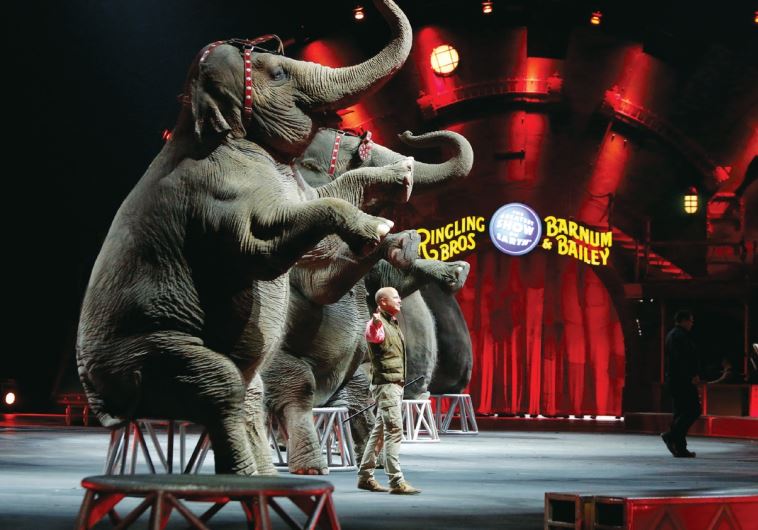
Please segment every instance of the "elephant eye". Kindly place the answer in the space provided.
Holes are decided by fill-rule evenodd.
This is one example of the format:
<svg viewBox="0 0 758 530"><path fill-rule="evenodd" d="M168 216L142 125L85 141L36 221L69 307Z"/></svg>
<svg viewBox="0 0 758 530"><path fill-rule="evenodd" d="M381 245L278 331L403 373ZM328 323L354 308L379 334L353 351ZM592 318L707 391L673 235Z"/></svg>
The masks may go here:
<svg viewBox="0 0 758 530"><path fill-rule="evenodd" d="M274 81L282 81L286 79L287 75L283 68L279 67L276 67L271 73L271 79Z"/></svg>

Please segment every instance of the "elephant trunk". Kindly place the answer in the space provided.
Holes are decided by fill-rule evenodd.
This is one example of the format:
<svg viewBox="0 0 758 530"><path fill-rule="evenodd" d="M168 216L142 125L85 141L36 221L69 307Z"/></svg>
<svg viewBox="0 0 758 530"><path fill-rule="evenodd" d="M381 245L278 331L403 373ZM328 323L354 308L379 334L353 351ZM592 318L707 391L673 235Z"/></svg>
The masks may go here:
<svg viewBox="0 0 758 530"><path fill-rule="evenodd" d="M399 136L402 142L414 148L426 148L447 145L453 148L453 155L445 162L438 164L430 164L417 161L414 162L414 192L421 191L448 181L466 177L472 168L474 156L472 147L465 137L452 131L442 130L414 136L409 130ZM379 166L393 163L403 156L377 145L372 152L372 163Z"/></svg>
<svg viewBox="0 0 758 530"><path fill-rule="evenodd" d="M339 68L332 68L310 63L300 82L301 93L307 99L306 104L316 110L335 110L352 105L364 96L377 90L385 83L403 66L409 55L412 43L412 32L410 24L406 16L392 0L375 0L375 4L392 29L392 39L378 54L360 64Z"/></svg>

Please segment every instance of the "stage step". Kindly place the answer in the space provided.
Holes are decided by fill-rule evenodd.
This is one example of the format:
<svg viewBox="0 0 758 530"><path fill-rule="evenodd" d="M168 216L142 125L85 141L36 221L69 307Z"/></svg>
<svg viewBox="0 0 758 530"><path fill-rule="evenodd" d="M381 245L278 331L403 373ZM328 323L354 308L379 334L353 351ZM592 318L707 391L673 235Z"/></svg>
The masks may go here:
<svg viewBox="0 0 758 530"><path fill-rule="evenodd" d="M758 495L740 496L657 497L623 497L601 496L594 497L591 510L593 516L591 530L662 530L675 529L698 530L758 530Z"/></svg>
<svg viewBox="0 0 758 530"><path fill-rule="evenodd" d="M691 427L688 434L693 435L749 439L758 440L758 418L741 416L702 416ZM657 434L668 430L672 417L670 413L626 413L624 417L624 423L627 432L633 432Z"/></svg>
<svg viewBox="0 0 758 530"><path fill-rule="evenodd" d="M567 492L545 492L544 530L572 529L579 530L668 530L675 529L698 530L758 530L758 494L732 495L719 494L691 496L666 496L671 493L663 491L658 493L616 495Z"/></svg>

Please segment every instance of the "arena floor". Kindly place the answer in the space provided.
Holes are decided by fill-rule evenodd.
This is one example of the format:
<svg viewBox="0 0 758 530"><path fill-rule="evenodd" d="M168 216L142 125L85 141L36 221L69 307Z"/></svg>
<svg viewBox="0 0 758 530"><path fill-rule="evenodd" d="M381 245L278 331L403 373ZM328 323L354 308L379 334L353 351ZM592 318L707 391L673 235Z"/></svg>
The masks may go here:
<svg viewBox="0 0 758 530"><path fill-rule="evenodd" d="M673 459L658 436L608 433L508 432L483 432L475 436L447 436L438 444L404 444L400 460L408 481L424 491L421 495L404 497L356 490L354 472L337 472L325 477L335 485L335 505L344 530L398 529L542 529L545 492L576 492L600 494L693 495L726 494L758 494L758 441L691 437L689 447L699 455L694 459ZM101 428L46 426L0 426L0 529L72 529L84 493L79 482L84 476L101 474L109 433ZM211 520L211 528L244 528L244 517L239 506L229 506ZM186 528L181 518L173 516L168 528ZM275 528L287 528L281 521L276 521ZM206 463L204 472L212 472L212 465ZM109 523L102 523L97 528L109 528ZM381 470L377 477L386 482Z"/></svg>

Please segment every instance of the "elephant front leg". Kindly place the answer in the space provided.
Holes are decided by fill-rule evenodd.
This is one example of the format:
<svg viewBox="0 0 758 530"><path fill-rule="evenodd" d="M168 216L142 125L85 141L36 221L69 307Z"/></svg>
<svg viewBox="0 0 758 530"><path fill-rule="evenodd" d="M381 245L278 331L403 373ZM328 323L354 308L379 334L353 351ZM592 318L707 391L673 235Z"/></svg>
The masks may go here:
<svg viewBox="0 0 758 530"><path fill-rule="evenodd" d="M395 204L409 201L412 191L414 161L413 157L407 157L389 165L380 167L363 167L348 171L330 183L315 189L320 197L333 197L340 198L367 212L376 212L385 204Z"/></svg>
<svg viewBox="0 0 758 530"><path fill-rule="evenodd" d="M375 422L373 402L370 391L370 383L363 367L359 367L350 379L329 401L326 406L332 407L347 406L350 419L350 428L354 445L356 464L359 466L364 453L365 447Z"/></svg>
<svg viewBox="0 0 758 530"><path fill-rule="evenodd" d="M425 259L417 259L410 268L399 270L386 261L380 261L375 265L365 279L366 286L371 297L381 286L393 286L399 293L404 298L426 285L434 283L448 293L455 293L463 286L467 278L470 267L466 261L447 262Z"/></svg>
<svg viewBox="0 0 758 530"><path fill-rule="evenodd" d="M412 275L416 277L416 282L423 285L430 283L435 283L441 288L447 292L453 294L462 288L465 283L471 266L465 261L443 262L443 261L424 259L418 259L414 263Z"/></svg>
<svg viewBox="0 0 758 530"><path fill-rule="evenodd" d="M320 198L302 203L297 203L272 209L262 216L254 219L251 233L242 240L242 247L246 248L254 267L265 277L275 278L286 271L304 254L329 234L336 234L348 245L352 252L361 256L373 251L390 231L394 223L387 219L366 214L354 206L343 200L335 198Z"/></svg>
<svg viewBox="0 0 758 530"><path fill-rule="evenodd" d="M264 406L264 388L260 374L256 374L246 389L245 404L245 424L247 436L252 450L257 469L257 474L264 475L274 475L278 473L272 462L272 457L269 445L267 423L267 416Z"/></svg>

